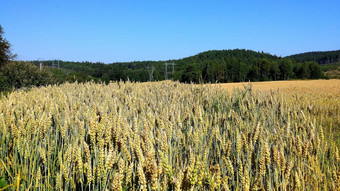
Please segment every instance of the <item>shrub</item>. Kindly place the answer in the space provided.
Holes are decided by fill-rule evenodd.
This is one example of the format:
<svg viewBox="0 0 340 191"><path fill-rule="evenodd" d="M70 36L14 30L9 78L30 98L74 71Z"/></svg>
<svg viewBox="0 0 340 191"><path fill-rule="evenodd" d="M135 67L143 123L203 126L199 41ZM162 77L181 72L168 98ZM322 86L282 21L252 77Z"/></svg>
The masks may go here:
<svg viewBox="0 0 340 191"><path fill-rule="evenodd" d="M55 81L54 77L52 73L44 69L40 71L38 67L30 63L24 62L12 62L7 64L0 69L0 91L7 91L11 89L16 89L24 87L37 86L45 85L55 83Z"/></svg>

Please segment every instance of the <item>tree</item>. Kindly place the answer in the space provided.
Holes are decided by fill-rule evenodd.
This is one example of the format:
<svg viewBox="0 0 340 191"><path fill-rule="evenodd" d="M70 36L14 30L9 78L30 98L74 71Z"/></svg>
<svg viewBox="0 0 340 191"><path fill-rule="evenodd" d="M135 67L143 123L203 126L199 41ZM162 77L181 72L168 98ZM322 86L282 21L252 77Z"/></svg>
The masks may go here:
<svg viewBox="0 0 340 191"><path fill-rule="evenodd" d="M263 59L256 59L255 61L255 65L259 68L260 76L260 80L268 80L268 78L271 66L271 62L267 59L261 58Z"/></svg>
<svg viewBox="0 0 340 191"><path fill-rule="evenodd" d="M311 76L311 71L310 66L308 62L306 62L301 65L302 66L301 69L301 77L299 78L305 79L309 79Z"/></svg>
<svg viewBox="0 0 340 191"><path fill-rule="evenodd" d="M293 66L294 78L299 79L303 79L302 75L303 76L304 75L303 72L303 64L301 63L294 63Z"/></svg>
<svg viewBox="0 0 340 191"><path fill-rule="evenodd" d="M310 78L314 79L318 79L323 77L323 72L322 74L321 68L319 64L315 62L308 62L310 70Z"/></svg>
<svg viewBox="0 0 340 191"><path fill-rule="evenodd" d="M56 82L52 73L46 70L42 70L40 71L38 67L32 64L25 62L13 62L13 63L3 66L0 71L0 91L8 91L12 89L12 88L16 89L24 87L37 86L52 84Z"/></svg>
<svg viewBox="0 0 340 191"><path fill-rule="evenodd" d="M293 64L291 60L287 59L283 59L281 62L279 67L281 72L281 78L282 80L286 80L290 79L293 75L294 74L293 69Z"/></svg>
<svg viewBox="0 0 340 191"><path fill-rule="evenodd" d="M11 52L10 49L11 45L10 44L3 36L4 32L2 27L0 24L0 67L4 66L12 57L14 57L14 54L13 56Z"/></svg>
<svg viewBox="0 0 340 191"><path fill-rule="evenodd" d="M191 64L190 66L189 64L182 75L181 80L183 82L189 83L192 82L199 82L200 74L200 73L197 69L195 65Z"/></svg>
<svg viewBox="0 0 340 191"><path fill-rule="evenodd" d="M248 72L248 68L246 64L242 62L239 64L239 80L240 82L244 82L246 78L246 76Z"/></svg>
<svg viewBox="0 0 340 191"><path fill-rule="evenodd" d="M270 69L270 77L271 79L276 81L277 80L279 79L280 74L280 70L279 66L277 62L273 62Z"/></svg>
<svg viewBox="0 0 340 191"><path fill-rule="evenodd" d="M259 81L260 75L260 71L259 67L254 64L253 64L250 69L249 74L248 72L247 78L251 81Z"/></svg>

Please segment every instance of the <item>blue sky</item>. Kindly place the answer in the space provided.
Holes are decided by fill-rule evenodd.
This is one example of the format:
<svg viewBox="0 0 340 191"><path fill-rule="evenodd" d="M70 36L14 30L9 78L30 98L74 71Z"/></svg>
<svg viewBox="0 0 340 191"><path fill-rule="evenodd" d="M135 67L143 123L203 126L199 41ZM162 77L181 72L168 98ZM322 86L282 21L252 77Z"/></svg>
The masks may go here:
<svg viewBox="0 0 340 191"><path fill-rule="evenodd" d="M281 56L310 51L340 49L340 1L289 0L283 1L246 0L202 1L174 0L170 1L152 0L135 0L95 1L83 0L79 1L67 0L0 0L0 23L5 31L5 37L12 45L12 52L18 54L20 60L53 59L58 59L74 61L88 61L109 63L123 61L163 60L183 58L208 50L244 48L258 51L262 51Z"/></svg>

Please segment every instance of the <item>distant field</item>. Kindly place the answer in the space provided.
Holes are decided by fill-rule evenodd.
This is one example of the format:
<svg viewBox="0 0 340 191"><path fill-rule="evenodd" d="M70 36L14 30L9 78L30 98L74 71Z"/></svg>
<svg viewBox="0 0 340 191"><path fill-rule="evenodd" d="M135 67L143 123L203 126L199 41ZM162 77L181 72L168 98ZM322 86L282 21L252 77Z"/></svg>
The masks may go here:
<svg viewBox="0 0 340 191"><path fill-rule="evenodd" d="M331 80L307 80L285 81L256 82L244 83L231 83L215 84L212 86L219 86L226 89L230 94L233 90L238 88L243 89L251 84L254 91L268 92L272 91L276 94L280 94L284 100L286 100L289 104L299 106L303 110L302 108L306 108L313 118L316 120L317 124L325 128L327 136L335 141L340 146L340 79L333 79Z"/></svg>
<svg viewBox="0 0 340 191"><path fill-rule="evenodd" d="M226 89L231 92L235 88L242 88L246 85L252 84L254 90L267 91L273 90L278 91L282 93L295 94L299 94L304 93L314 95L340 96L340 80L336 79L330 80L307 80L285 81L279 81L261 82L239 83L229 83L217 84L222 87Z"/></svg>

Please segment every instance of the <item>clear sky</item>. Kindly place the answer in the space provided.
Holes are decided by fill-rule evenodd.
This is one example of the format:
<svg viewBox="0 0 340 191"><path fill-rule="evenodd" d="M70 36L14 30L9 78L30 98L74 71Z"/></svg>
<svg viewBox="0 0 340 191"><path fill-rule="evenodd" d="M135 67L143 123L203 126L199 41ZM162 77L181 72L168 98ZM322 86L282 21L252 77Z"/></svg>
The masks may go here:
<svg viewBox="0 0 340 191"><path fill-rule="evenodd" d="M334 0L284 0L267 0L219 0L168 0L113 0L109 1L91 0L0 0L0 24L4 29L6 38L12 45L12 52L18 54L18 60L57 59L76 61L88 61L109 63L123 61L163 60L176 59L194 55L207 50L242 48L266 52L280 56L284 56L309 51L340 49L340 0Z"/></svg>

